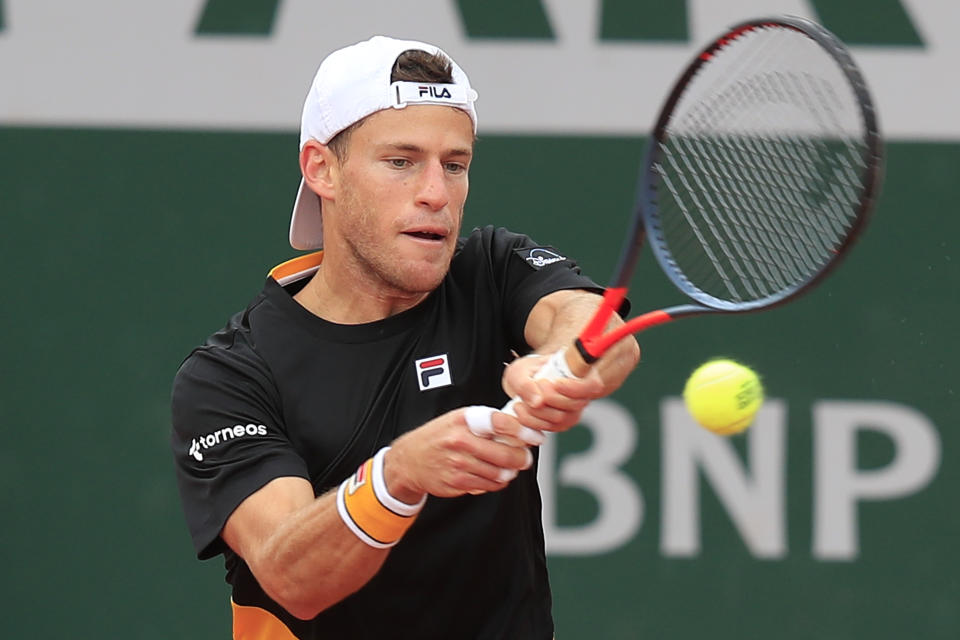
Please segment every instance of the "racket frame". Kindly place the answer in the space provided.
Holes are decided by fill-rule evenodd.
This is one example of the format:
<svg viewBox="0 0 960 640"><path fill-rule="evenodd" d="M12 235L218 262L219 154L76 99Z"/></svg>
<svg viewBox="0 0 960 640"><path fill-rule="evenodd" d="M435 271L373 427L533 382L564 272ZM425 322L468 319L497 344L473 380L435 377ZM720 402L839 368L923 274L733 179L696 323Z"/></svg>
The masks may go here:
<svg viewBox="0 0 960 640"><path fill-rule="evenodd" d="M866 82L845 45L827 29L807 19L794 16L780 16L746 21L733 26L699 52L679 77L664 102L649 138L639 184L636 209L615 270L600 308L575 341L575 349L569 350L567 360L573 372L584 372L610 347L625 336L683 317L715 313L731 314L752 312L781 305L812 289L834 270L865 228L876 201L882 179L883 149L876 113ZM756 300L735 302L718 298L696 287L681 272L663 242L658 241L659 208L657 202L657 190L660 180L656 167L661 157L661 146L669 138L668 129L675 108L696 74L728 43L748 32L766 28L789 28L812 39L834 59L855 95L864 127L864 163L863 184L857 210L850 229L830 260L810 277L774 294ZM621 308L646 235L652 236L651 246L661 268L673 284L696 303L678 305L645 313L604 334L614 312Z"/></svg>

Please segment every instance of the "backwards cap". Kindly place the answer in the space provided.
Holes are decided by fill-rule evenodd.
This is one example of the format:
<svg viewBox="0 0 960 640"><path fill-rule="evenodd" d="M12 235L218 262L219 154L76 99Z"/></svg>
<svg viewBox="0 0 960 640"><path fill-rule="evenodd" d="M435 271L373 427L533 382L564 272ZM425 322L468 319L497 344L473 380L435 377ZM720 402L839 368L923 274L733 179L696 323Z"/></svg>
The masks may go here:
<svg viewBox="0 0 960 640"><path fill-rule="evenodd" d="M300 150L312 138L325 145L338 133L375 112L389 108L403 108L409 104L425 104L444 105L460 108L471 117L475 134L477 129L477 116L474 104L477 96L463 70L439 48L422 42L376 36L370 39L333 52L320 64L304 104L301 123ZM452 84L417 82L389 82L397 56L410 49L445 55L452 64ZM321 249L323 245L320 198L301 181L291 218L290 243L297 250Z"/></svg>

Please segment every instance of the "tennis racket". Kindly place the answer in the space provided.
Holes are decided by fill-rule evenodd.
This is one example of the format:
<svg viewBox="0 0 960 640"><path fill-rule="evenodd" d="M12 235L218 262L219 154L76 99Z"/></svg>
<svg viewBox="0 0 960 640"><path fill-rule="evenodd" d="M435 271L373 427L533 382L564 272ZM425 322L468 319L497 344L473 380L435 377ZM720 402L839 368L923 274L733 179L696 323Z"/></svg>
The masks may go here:
<svg viewBox="0 0 960 640"><path fill-rule="evenodd" d="M552 357L536 377L584 376L595 361L625 336L684 317L755 312L785 303L818 285L841 262L865 227L881 183L882 145L875 111L866 83L846 47L826 29L801 17L776 17L737 24L705 47L681 74L665 102L653 130L639 180L637 204L616 269L599 309L571 346ZM610 319L623 303L645 236L665 274L690 302L642 314L607 332Z"/></svg>

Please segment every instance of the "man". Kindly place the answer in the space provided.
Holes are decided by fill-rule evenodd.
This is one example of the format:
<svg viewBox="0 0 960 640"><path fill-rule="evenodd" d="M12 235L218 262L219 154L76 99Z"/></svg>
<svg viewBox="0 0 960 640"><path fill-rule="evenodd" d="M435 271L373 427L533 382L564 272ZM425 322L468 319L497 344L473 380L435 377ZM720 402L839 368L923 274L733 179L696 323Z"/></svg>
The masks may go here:
<svg viewBox="0 0 960 640"><path fill-rule="evenodd" d="M174 382L172 444L186 516L200 559L223 553L232 594L235 638L500 638L551 639L553 631L534 458L543 431L560 431L575 425L589 400L613 392L636 364L640 352L632 338L608 354L583 379L534 380L547 355L569 344L599 303L598 287L558 252L549 261L531 259L541 249L526 237L488 227L459 238L477 122L474 92L464 72L435 46L377 37L331 54L318 69L303 110L300 160L302 180L291 223L291 244L298 249L322 249L274 268L260 296L185 360ZM496 410L511 396L519 397L514 416Z"/></svg>

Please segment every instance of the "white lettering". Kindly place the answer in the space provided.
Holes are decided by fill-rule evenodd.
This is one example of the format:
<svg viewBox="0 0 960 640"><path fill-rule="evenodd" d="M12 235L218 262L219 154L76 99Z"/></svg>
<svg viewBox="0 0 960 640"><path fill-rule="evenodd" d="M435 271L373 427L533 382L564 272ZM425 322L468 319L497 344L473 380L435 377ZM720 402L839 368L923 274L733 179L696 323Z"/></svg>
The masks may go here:
<svg viewBox="0 0 960 640"><path fill-rule="evenodd" d="M860 544L857 507L861 499L883 500L901 497L917 492L928 484L935 475L941 459L941 449L939 435L935 427L924 415L909 407L886 402L820 401L813 406L815 441L813 551L815 557L830 560L853 560L859 555ZM857 468L857 434L872 431L890 438L894 446L894 459L883 468L863 470Z"/></svg>
<svg viewBox="0 0 960 640"><path fill-rule="evenodd" d="M538 478L543 499L543 522L547 553L555 555L589 555L611 551L628 542L640 528L642 520L643 502L639 489L620 466L629 459L635 448L636 426L633 417L625 408L611 400L596 400L587 407L582 416L582 426L590 430L594 445L586 451L565 456L554 468L557 455L555 435L551 434L540 448ZM581 525L561 527L557 524L556 484L583 489L595 497L598 504L598 515L592 522Z"/></svg>
<svg viewBox="0 0 960 640"><path fill-rule="evenodd" d="M746 433L750 474L746 470L729 440L713 434L696 424L679 398L666 398L661 403L661 427L663 472L662 487L661 551L667 556L697 556L701 550L700 502L698 470L702 473L726 508L750 552L756 557L775 558L784 556L787 550L785 506L785 406L782 401L768 400L757 414L756 422Z"/></svg>
<svg viewBox="0 0 960 640"><path fill-rule="evenodd" d="M666 398L661 402L662 478L661 553L669 557L691 557L702 553L699 487L707 482L722 503L750 553L760 558L782 558L788 553L786 498L786 403L772 398L762 407L752 428L745 434L746 460L742 461L731 440L715 436L694 423L679 398ZM823 560L853 560L860 552L857 506L863 500L888 500L912 494L931 483L942 461L939 433L927 417L910 407L884 402L820 401L813 406L813 557ZM629 412L612 400L595 401L584 413L582 426L590 430L594 442L588 450L558 458L556 436L550 436L541 448L538 479L543 497L543 516L547 550L552 555L587 555L607 552L625 544L641 529L643 509L642 492L621 467L635 449L635 423ZM558 526L557 486L574 487L588 491L598 502L598 516L591 522L575 526ZM857 469L857 434L870 431L889 438L894 446L894 458L880 469Z"/></svg>
<svg viewBox="0 0 960 640"><path fill-rule="evenodd" d="M227 427L193 439L188 454L198 461L203 461L204 458L201 450L207 450L219 444L227 442L233 439L248 436L267 436L267 427L263 425L247 424L249 425L236 425L232 427Z"/></svg>

